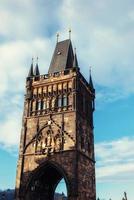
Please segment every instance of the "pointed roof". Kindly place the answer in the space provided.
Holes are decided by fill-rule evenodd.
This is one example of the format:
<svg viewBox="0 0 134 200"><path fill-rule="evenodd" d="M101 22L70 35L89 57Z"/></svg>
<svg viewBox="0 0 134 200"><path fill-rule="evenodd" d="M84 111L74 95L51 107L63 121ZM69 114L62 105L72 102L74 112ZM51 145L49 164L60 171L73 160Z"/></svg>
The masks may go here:
<svg viewBox="0 0 134 200"><path fill-rule="evenodd" d="M51 62L48 72L48 73L52 73L62 71L69 68L73 67L73 63L74 57L73 51L72 44L70 39L65 40L60 42L57 42L54 52Z"/></svg>
<svg viewBox="0 0 134 200"><path fill-rule="evenodd" d="M32 61L30 69L28 75L28 77L32 77L34 75L33 72L33 58Z"/></svg>
<svg viewBox="0 0 134 200"><path fill-rule="evenodd" d="M94 89L92 78L91 74L90 73L89 83L90 87Z"/></svg>
<svg viewBox="0 0 134 200"><path fill-rule="evenodd" d="M90 68L90 70L89 83L89 85L92 91L93 90L94 92L94 87L92 79L91 70Z"/></svg>
<svg viewBox="0 0 134 200"><path fill-rule="evenodd" d="M34 74L35 76L39 76L40 74L38 64L37 62L34 70Z"/></svg>
<svg viewBox="0 0 134 200"><path fill-rule="evenodd" d="M73 63L73 67L78 67L78 62L76 52L76 48L75 51Z"/></svg>

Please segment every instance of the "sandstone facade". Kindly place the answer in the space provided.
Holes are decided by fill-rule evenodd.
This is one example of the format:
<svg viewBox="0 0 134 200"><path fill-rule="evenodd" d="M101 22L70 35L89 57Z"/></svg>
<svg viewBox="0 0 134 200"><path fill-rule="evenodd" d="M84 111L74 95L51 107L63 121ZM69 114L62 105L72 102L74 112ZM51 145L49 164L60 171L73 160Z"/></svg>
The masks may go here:
<svg viewBox="0 0 134 200"><path fill-rule="evenodd" d="M44 75L40 75L36 65L36 74L32 74L32 67L26 82L26 89L22 127L19 156L17 169L16 186L16 194L15 199L18 200L30 199L28 200L40 199L53 200L55 188L60 180L64 178L67 186L68 200L96 200L95 175L94 141L93 128L93 117L94 105L95 91L93 87L91 76L90 77L90 82L88 83L80 72L77 61L76 55L72 55L71 45L71 41L65 45L64 42L59 45L60 51L56 52L60 56L62 56L62 50L65 58L70 59L67 63L73 63L73 66L60 68L61 71L53 72L53 65L60 64L57 57L54 59L55 53L54 54L50 70L51 73Z"/></svg>

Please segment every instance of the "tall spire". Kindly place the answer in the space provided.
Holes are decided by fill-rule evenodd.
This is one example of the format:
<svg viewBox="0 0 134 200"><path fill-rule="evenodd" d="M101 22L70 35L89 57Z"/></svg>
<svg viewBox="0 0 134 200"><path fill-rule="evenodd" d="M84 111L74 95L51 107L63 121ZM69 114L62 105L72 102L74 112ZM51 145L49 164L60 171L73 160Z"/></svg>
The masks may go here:
<svg viewBox="0 0 134 200"><path fill-rule="evenodd" d="M76 47L74 50L74 54L73 67L78 67L78 64L76 52Z"/></svg>
<svg viewBox="0 0 134 200"><path fill-rule="evenodd" d="M34 76L33 71L33 57L32 59L31 65L28 75L28 77L30 77Z"/></svg>
<svg viewBox="0 0 134 200"><path fill-rule="evenodd" d="M37 62L34 70L34 74L35 76L39 76L40 74L38 64L38 56L37 58Z"/></svg>
<svg viewBox="0 0 134 200"><path fill-rule="evenodd" d="M94 90L94 88L92 78L91 71L91 67L90 65L89 74L89 84L91 89Z"/></svg>

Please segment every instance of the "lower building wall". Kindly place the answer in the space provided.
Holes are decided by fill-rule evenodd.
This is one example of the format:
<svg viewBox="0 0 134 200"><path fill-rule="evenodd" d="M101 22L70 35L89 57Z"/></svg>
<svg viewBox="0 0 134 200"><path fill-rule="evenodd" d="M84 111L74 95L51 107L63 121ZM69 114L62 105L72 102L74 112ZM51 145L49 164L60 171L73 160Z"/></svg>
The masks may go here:
<svg viewBox="0 0 134 200"><path fill-rule="evenodd" d="M78 155L78 200L95 200L96 198L96 192L95 175L95 166L94 162L84 155L80 153Z"/></svg>

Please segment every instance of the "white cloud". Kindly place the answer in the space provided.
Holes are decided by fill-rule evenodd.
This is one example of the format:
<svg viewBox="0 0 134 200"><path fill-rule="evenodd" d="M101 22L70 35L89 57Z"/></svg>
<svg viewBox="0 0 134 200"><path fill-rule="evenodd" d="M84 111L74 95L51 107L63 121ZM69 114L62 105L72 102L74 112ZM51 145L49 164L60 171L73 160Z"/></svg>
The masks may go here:
<svg viewBox="0 0 134 200"><path fill-rule="evenodd" d="M103 0L99 1L85 0L84 2L80 0L65 0L61 1L39 0L11 0L1 0L0 13L0 44L0 134L0 147L13 153L18 147L20 138L19 137L21 130L21 122L23 106L23 98L25 83L25 78L28 73L32 56L38 56L40 69L42 74L47 73L48 68L56 40L55 35L58 29L60 33L60 40L68 38L67 28L71 27L73 44L77 47L78 58L81 70L85 77L88 79L88 67L92 65L93 78L96 84L101 86L97 91L97 100L101 102L110 102L118 100L134 93L134 75L133 58L134 36L134 28L133 24L134 18L134 5L132 0L125 1L117 0ZM96 145L97 167L97 179L99 182L112 181L120 181L124 180L133 181L134 177L134 153L133 148L134 142L134 138L122 138L117 141L99 143Z"/></svg>
<svg viewBox="0 0 134 200"><path fill-rule="evenodd" d="M115 141L107 141L96 144L95 148L96 152L97 168L97 180L101 182L108 181L113 181L111 182L120 181L133 181L134 179L134 148L133 150L134 142L134 137L123 137L125 138L121 138Z"/></svg>
<svg viewBox="0 0 134 200"><path fill-rule="evenodd" d="M134 78L133 57L134 35L134 27L131 22L130 16L133 16L133 11L134 7L131 1L124 2L120 1L109 1L103 0L99 2L97 1L83 1L70 0L65 2L62 6L61 13L64 14L64 18L61 19L63 29L64 31L66 24L72 27L72 33L74 41L77 44L79 57L81 68L85 75L87 74L87 68L89 65L93 65L93 76L96 83L100 85L109 87L114 88L120 88L129 94L134 92L134 86L133 88Z"/></svg>
<svg viewBox="0 0 134 200"><path fill-rule="evenodd" d="M20 112L16 111L14 113L10 113L7 115L5 120L3 121L1 121L0 126L1 127L0 142L1 146L4 146L5 148L9 148L13 146L17 146L19 139L21 128L21 123Z"/></svg>
<svg viewBox="0 0 134 200"><path fill-rule="evenodd" d="M97 85L98 84L110 88L117 88L117 91L113 93L118 95L114 99L127 96L117 92L121 90L123 94L130 94L134 92L134 86L133 88L134 79L133 75L134 71L133 64L134 28L132 25L134 9L131 0L126 2L118 1L108 1L104 0L100 1L90 1L86 0L84 3L80 0L71 0L59 2L60 1L45 1L41 0L37 1L29 0L20 1L14 0L12 2L2 0L0 12L2 20L0 26L0 34L3 38L1 45L1 52L5 52L1 56L1 60L4 60L0 67L5 67L7 61L19 67L15 70L10 71L11 74L18 76L24 77L24 69L26 71L26 66L31 56L37 54L41 58L40 62L46 66L44 67L48 69L52 48L50 47L54 46L54 35L58 28L62 34L61 39L68 38L67 29L72 26L72 37L74 44L77 48L79 61L81 70L88 80L87 69L89 65L93 65L93 77ZM10 78L8 78L7 73L8 69L5 69L5 76L1 75L1 91L5 91L7 87L7 82L10 83ZM48 41L51 40L51 45L45 46L44 41ZM22 88L22 82L19 82L20 88ZM37 39L41 42L36 43ZM47 71L44 69L43 73ZM19 66L23 66L20 69Z"/></svg>
<svg viewBox="0 0 134 200"><path fill-rule="evenodd" d="M39 64L41 69L46 72L50 61L49 56L50 58L50 52L52 48L52 42L50 42L50 40L39 38L34 39L36 40L30 41L18 41L5 43L0 46L0 53L1 57L0 68L0 92L1 90L0 96L3 96L5 92L14 91L19 92L23 90L25 82L25 79L28 73L32 56L39 56Z"/></svg>
<svg viewBox="0 0 134 200"><path fill-rule="evenodd" d="M51 25L53 29L57 27L58 25L58 18L57 20L58 14L57 16L59 2L57 0L55 1L45 1L39 0L38 2L35 0L23 0L25 1L15 0L11 1L11 2L7 0L4 1L2 0L0 11L0 18L2 19L0 25L0 35L9 39L11 39L16 40L21 38L22 39L30 40L37 36L38 34L38 37L43 35L43 34L47 35L51 32L49 31ZM54 11L50 12L51 8Z"/></svg>
<svg viewBox="0 0 134 200"><path fill-rule="evenodd" d="M52 48L52 42L48 39L37 38L32 41L14 41L6 43L3 43L0 47L1 62L0 63L0 102L1 100L0 109L0 126L1 130L0 135L0 148L3 148L9 151L14 151L19 142L19 137L21 129L21 120L20 113L22 113L23 107L23 103L24 99L23 97L25 89L25 79L28 73L31 63L30 57L39 55L39 65L41 70L47 73L47 69L49 64L50 57L50 53ZM34 61L34 65L35 63L37 61Z"/></svg>
<svg viewBox="0 0 134 200"><path fill-rule="evenodd" d="M30 60L32 56L39 56L39 65L42 73L46 73L48 68L55 43L55 33L58 29L62 34L61 39L64 39L68 37L67 30L70 26L72 29L72 39L74 44L77 48L79 62L82 71L88 80L87 69L89 65L93 65L93 77L97 85L104 86L104 90L97 91L97 99L101 101L103 96L108 103L124 97L134 92L133 82L134 83L133 53L134 39L134 27L132 26L134 9L131 0L125 2L112 0L93 1L85 0L84 2L79 0L58 1L28 0L21 1L15 0L11 2L7 0L1 0L0 17L1 17L0 30L0 34L2 38L0 42L0 53L1 57L0 66L0 92L1 110L4 110L5 106L4 102L2 101L5 97L10 100L11 92L16 96L17 95L24 91L25 78L28 72L30 64ZM13 102L9 101L8 103L14 112ZM9 119L5 113L4 120Z"/></svg>

